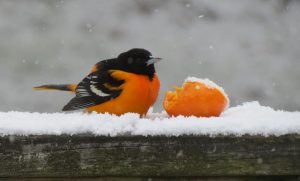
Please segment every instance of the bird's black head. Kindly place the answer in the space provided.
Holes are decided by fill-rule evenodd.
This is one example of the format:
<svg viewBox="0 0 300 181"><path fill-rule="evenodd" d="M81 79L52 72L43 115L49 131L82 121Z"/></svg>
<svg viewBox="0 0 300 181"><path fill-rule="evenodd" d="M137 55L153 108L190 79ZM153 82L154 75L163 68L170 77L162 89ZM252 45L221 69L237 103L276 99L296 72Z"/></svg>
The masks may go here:
<svg viewBox="0 0 300 181"><path fill-rule="evenodd" d="M122 66L122 68L121 69L126 71L129 72L146 75L150 77L149 78L151 81L154 76L155 71L154 64L155 63L160 60L162 59L160 58L153 58L151 53L148 51L144 49L135 48L120 54L117 59L118 59Z"/></svg>

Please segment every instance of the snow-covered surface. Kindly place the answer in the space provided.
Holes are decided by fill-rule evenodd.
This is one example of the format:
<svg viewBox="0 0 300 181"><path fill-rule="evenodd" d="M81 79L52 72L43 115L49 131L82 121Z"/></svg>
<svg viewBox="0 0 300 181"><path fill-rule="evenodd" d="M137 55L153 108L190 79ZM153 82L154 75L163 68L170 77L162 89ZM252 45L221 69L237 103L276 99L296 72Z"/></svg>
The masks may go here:
<svg viewBox="0 0 300 181"><path fill-rule="evenodd" d="M203 84L208 88L211 89L216 89L220 91L224 95L227 100L227 104L226 108L228 108L230 104L230 101L228 96L222 87L218 85L214 82L210 80L207 78L203 79L195 77L187 77L184 82L199 82Z"/></svg>
<svg viewBox="0 0 300 181"><path fill-rule="evenodd" d="M207 118L185 117L173 117L169 118L165 113L151 113L145 118L140 118L137 114L129 113L120 117L107 114L98 115L100 114L68 113L54 113L50 114L42 113L36 113L14 112L0 113L0 135L28 135L33 134L37 135L46 134L56 135L65 134L91 133L97 135L104 135L113 136L125 134L126 135L161 135L176 136L185 134L202 135L214 135L221 134L226 135L230 134L241 135L247 134L256 135L281 135L295 133L300 133L300 112L294 112L276 111L269 107L262 106L257 102L251 102L236 107L230 108L219 117Z"/></svg>

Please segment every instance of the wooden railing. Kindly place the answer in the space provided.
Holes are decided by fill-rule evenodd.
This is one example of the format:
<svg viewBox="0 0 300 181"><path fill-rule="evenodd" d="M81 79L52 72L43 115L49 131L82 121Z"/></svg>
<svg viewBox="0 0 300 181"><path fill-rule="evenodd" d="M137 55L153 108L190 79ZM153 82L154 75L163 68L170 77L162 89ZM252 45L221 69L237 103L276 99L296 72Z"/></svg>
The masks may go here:
<svg viewBox="0 0 300 181"><path fill-rule="evenodd" d="M217 136L213 137L207 136L180 136L176 137L156 136L151 137L135 136L123 136L111 137L87 135L63 135L59 136L47 135L39 136L8 136L0 137L0 178L20 179L23 178L38 179L61 178L68 179L81 178L102 180L121 179L131 180L164 179L169 179L174 180L179 179L211 180L300 180L300 135L268 136L270 137L258 136Z"/></svg>

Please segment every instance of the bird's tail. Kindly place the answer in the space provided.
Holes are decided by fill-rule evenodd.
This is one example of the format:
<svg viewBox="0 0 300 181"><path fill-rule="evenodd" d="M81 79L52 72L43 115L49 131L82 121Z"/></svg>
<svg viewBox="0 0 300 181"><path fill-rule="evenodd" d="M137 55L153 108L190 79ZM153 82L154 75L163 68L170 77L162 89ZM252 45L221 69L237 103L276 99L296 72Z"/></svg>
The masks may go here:
<svg viewBox="0 0 300 181"><path fill-rule="evenodd" d="M35 90L52 90L67 91L75 92L77 87L77 85L75 84L63 84L59 85L44 85L32 88Z"/></svg>

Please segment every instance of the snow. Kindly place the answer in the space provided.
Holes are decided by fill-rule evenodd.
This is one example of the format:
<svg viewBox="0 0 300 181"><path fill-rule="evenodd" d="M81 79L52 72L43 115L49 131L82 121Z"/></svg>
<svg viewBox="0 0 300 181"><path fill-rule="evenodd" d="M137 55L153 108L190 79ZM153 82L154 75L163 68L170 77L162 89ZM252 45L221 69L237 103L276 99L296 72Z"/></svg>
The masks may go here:
<svg viewBox="0 0 300 181"><path fill-rule="evenodd" d="M220 117L203 118L189 117L168 117L166 113L152 113L151 110L146 118L140 118L138 114L130 113L120 116L105 114L100 115L95 113L90 114L82 113L39 113L17 112L0 112L0 135L38 135L47 134L52 135L90 133L96 135L114 136L121 135L145 135L143 136L158 135L176 136L183 135L210 135L212 136L221 134L226 135L233 134L238 136L246 134L255 135L262 135L266 136L273 135L278 136L286 134L300 134L300 112L294 112L276 111L269 107L262 106L257 102L250 102L239 106L230 108L223 113Z"/></svg>

